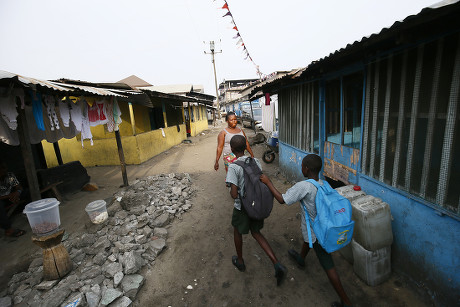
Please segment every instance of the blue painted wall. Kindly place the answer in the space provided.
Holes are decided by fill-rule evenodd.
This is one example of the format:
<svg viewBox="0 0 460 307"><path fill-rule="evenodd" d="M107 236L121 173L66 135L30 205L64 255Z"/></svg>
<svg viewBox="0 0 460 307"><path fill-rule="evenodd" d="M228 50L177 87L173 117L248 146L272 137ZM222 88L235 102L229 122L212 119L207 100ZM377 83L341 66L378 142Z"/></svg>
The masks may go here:
<svg viewBox="0 0 460 307"><path fill-rule="evenodd" d="M421 285L425 285L430 290L437 301L444 305L460 305L460 222L449 216L441 216L433 209L402 192L368 177L358 173L356 177L357 183L366 193L382 199L390 205L393 218L392 224L394 239L392 247L392 269L405 274ZM301 161L307 153L280 141L279 146L279 161L280 167L288 180L293 181L304 180L301 170Z"/></svg>

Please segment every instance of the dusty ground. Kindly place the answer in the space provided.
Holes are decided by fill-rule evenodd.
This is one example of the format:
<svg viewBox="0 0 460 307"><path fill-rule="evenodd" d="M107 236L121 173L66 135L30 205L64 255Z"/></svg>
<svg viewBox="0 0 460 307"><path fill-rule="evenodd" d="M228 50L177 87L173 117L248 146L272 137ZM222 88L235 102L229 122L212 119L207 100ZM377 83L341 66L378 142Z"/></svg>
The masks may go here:
<svg viewBox="0 0 460 307"><path fill-rule="evenodd" d="M290 207L276 203L271 215L266 221L262 232L268 240L280 260L289 270L285 281L280 287L276 286L273 266L262 250L250 235L244 236L243 252L247 268L246 272L241 273L231 263L231 256L235 254L233 242L233 230L231 224L232 200L224 184L225 172L222 164L218 172L213 169L217 135L221 128L210 127L204 134L193 138L191 144L181 144L138 166L128 166L128 177L130 181L154 174L177 172L187 172L191 174L198 191L193 201L194 207L179 220L175 220L169 228L168 247L155 261L151 268L144 268L146 281L134 304L140 306L240 306L244 305L263 306L328 306L338 298L321 268L314 252L307 255L307 268L300 271L288 257L287 252L289 248L299 248L302 242L297 215L299 208L296 204ZM353 273L353 267L336 252L333 257L345 288L356 306L430 306L435 305L405 278L394 273L388 281L376 287L369 287ZM95 199L109 199L122 183L120 167L94 167L87 170L93 181L101 188L94 192L81 192L67 196L61 207L61 225L69 232L81 230L87 218L84 206ZM24 216L16 215L14 225L29 230L28 235L13 241L3 237L0 241L0 251L3 261L0 271L0 289L3 289L12 274L28 267L33 255L41 251L30 241L30 229ZM272 165L263 164L265 173L269 175L282 193L290 186L279 173L276 160ZM254 154L260 158L265 147L261 144L253 147ZM249 130L246 135L252 136L253 132ZM189 284L193 290L186 289Z"/></svg>

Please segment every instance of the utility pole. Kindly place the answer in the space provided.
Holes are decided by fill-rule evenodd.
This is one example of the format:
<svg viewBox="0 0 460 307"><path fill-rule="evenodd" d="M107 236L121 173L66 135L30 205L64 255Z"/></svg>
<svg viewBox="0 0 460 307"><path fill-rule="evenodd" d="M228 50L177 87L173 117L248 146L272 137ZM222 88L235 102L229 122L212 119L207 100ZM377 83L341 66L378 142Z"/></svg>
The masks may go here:
<svg viewBox="0 0 460 307"><path fill-rule="evenodd" d="M213 66L215 83L216 97L216 106L219 117L220 119L220 112L219 97L217 80L215 64L215 53L222 53L222 51L215 51L215 45L214 41L210 41L210 51L212 52L203 52L206 54L211 54L212 56L212 62ZM214 111L214 127L216 123L216 115Z"/></svg>

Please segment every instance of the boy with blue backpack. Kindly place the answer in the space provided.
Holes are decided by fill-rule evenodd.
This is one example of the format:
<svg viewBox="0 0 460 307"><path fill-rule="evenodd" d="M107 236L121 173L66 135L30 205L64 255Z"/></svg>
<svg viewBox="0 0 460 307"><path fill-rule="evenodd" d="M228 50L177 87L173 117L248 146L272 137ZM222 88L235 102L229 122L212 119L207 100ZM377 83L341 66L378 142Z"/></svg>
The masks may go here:
<svg viewBox="0 0 460 307"><path fill-rule="evenodd" d="M260 180L265 183L279 203L284 204L291 205L299 201L301 202L302 213L301 228L304 242L300 253L292 249L288 250L289 255L295 260L299 267L303 268L306 264L304 259L312 247L313 248L332 285L342 301L340 302L335 302L330 306L337 307L343 306L346 307L353 305L344 290L334 264L332 257L318 241L313 228L308 225L309 221L313 221L313 224L318 221L317 216L317 195L323 192L318 190L325 188L332 190L328 183L319 179L319 173L322 167L322 161L320 157L314 154L309 154L302 160L302 174L310 180L303 181L299 182L282 194L275 188L269 178L263 174L260 176ZM338 237L336 244L346 244L351 240L353 225L351 225L351 229L342 230ZM335 210L340 214L345 211L351 218L351 206L344 205L340 210ZM326 245L325 241L320 243Z"/></svg>

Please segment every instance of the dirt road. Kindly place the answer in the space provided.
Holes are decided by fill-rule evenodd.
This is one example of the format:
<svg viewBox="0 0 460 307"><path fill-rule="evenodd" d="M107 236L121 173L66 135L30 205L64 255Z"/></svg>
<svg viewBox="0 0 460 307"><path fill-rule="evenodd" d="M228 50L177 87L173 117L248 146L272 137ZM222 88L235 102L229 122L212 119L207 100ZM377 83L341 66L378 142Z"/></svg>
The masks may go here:
<svg viewBox="0 0 460 307"><path fill-rule="evenodd" d="M138 306L242 306L246 305L261 306L328 306L338 298L321 268L314 252L307 255L307 267L300 271L288 257L287 252L289 248L299 248L302 242L298 217L299 209L298 205L289 206L279 205L276 201L271 215L266 221L262 231L280 260L289 270L285 282L277 288L273 267L269 259L250 235L244 236L243 253L247 269L242 274L231 263L231 258L235 253L233 242L233 229L230 225L233 203L224 184L225 172L222 166L217 172L213 169L217 135L221 128L210 127L204 134L193 138L191 144L181 144L140 165L127 167L130 183L136 179L159 173L186 172L191 174L198 192L194 200L192 209L170 225L166 249L145 272L146 281L133 305ZM345 288L356 306L432 306L431 302L421 295L401 276L393 274L389 281L376 287L369 287L353 273L353 268L336 252L333 257ZM61 209L61 221L68 231L81 230L85 217L84 206L92 200L110 198L122 182L119 166L87 168L93 182L99 185L100 189L94 192L81 192L69 197ZM8 261L1 271L2 276L9 275L22 266L27 267L31 253L40 252L26 237L13 242L2 241L0 245L2 256L9 250L17 250L16 256ZM269 165L263 163L264 172L269 175L277 188L283 192L290 186L279 173L276 161ZM265 147L261 144L253 147L254 154L260 158ZM27 222L21 219L14 221L27 227ZM248 136L252 136L254 132L248 131ZM7 280L2 277L2 284Z"/></svg>

